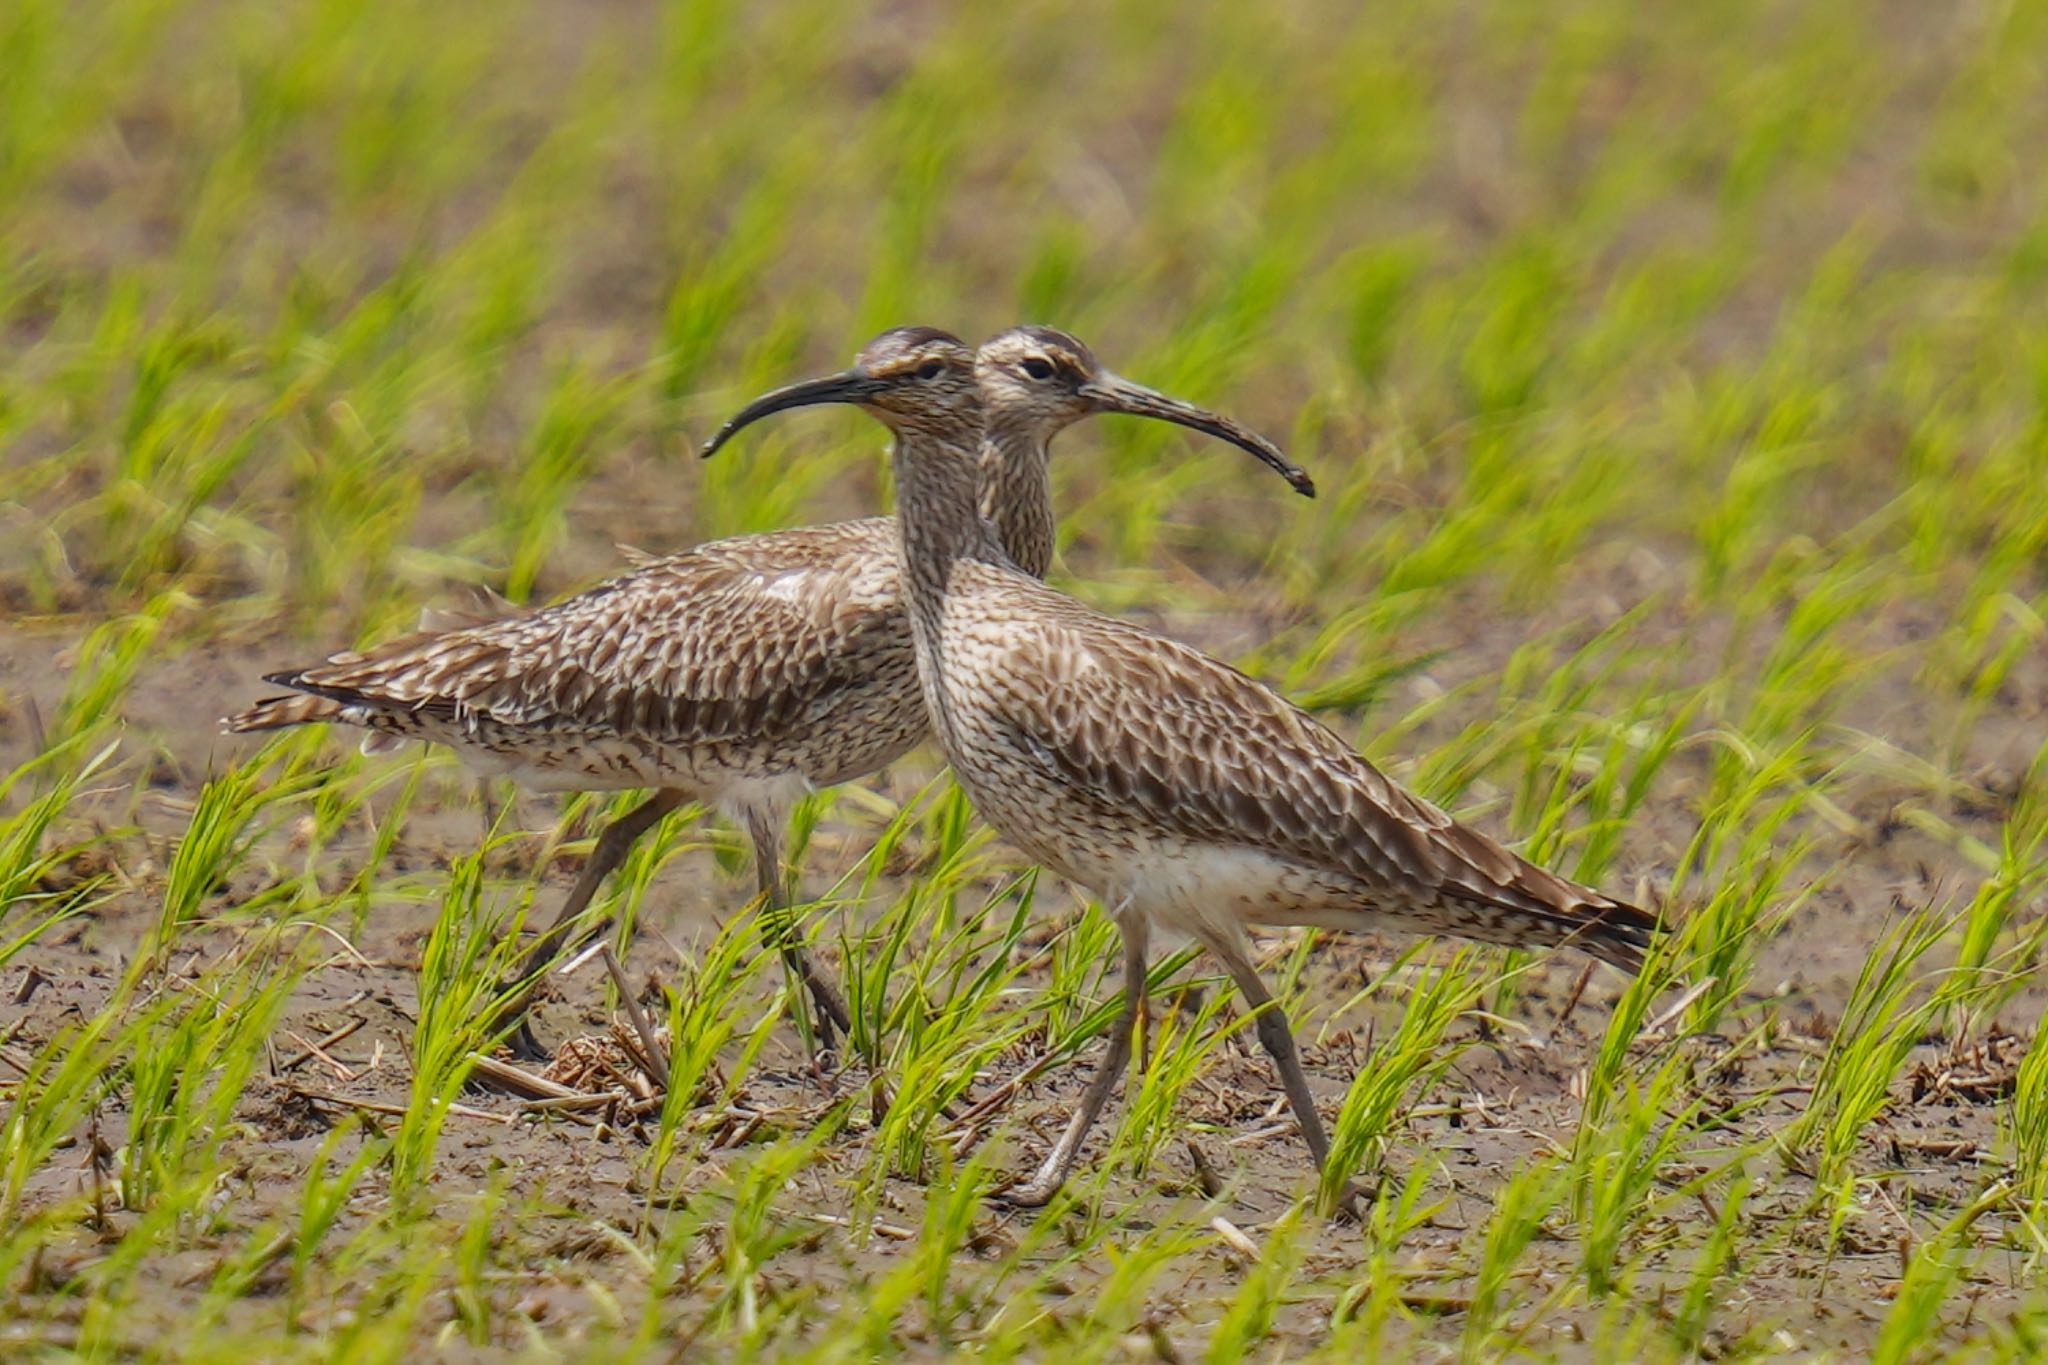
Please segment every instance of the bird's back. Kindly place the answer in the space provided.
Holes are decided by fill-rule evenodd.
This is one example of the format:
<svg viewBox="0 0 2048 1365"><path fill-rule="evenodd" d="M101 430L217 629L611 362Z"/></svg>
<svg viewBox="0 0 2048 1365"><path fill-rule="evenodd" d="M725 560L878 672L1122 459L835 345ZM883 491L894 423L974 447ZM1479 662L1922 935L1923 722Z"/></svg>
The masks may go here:
<svg viewBox="0 0 2048 1365"><path fill-rule="evenodd" d="M544 608L419 634L269 678L335 707L334 715L301 715L305 701L275 698L229 720L230 729L255 729L313 719L338 720L397 736L448 742L481 766L507 772L534 787L714 786L735 774L792 772L819 786L875 770L913 745L925 730L894 556L894 520L871 519L725 539L643 563L634 571Z"/></svg>
<svg viewBox="0 0 2048 1365"><path fill-rule="evenodd" d="M941 627L945 698L938 723L956 770L987 818L1027 852L1110 899L1162 894L1155 885L1178 880L1229 901L1243 922L1346 924L1346 915L1368 911L1394 925L1494 941L1575 944L1626 967L1634 965L1656 924L1653 917L1530 863L1390 781L1334 733L1261 683L1189 647L1098 612L1001 565L966 559L953 565Z"/></svg>

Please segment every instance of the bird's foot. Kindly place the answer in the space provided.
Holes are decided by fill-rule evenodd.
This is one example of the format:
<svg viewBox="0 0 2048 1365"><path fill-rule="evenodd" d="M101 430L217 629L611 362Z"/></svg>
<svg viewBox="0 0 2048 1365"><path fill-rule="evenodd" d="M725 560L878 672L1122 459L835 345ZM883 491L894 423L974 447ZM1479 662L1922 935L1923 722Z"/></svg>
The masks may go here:
<svg viewBox="0 0 2048 1365"><path fill-rule="evenodd" d="M1362 1225L1372 1204L1376 1198L1376 1193L1369 1193L1353 1182L1347 1181L1340 1191L1328 1215L1333 1222L1345 1225Z"/></svg>
<svg viewBox="0 0 2048 1365"><path fill-rule="evenodd" d="M1059 1189L1059 1185L1049 1185L1033 1180L992 1190L988 1197L991 1203L1020 1210L1041 1208L1048 1204Z"/></svg>
<svg viewBox="0 0 2048 1365"><path fill-rule="evenodd" d="M1017 1209L1037 1209L1046 1206L1065 1185L1069 1172L1049 1159L1032 1177L1013 1181L989 1191L988 1197L990 1202Z"/></svg>
<svg viewBox="0 0 2048 1365"><path fill-rule="evenodd" d="M505 1045L517 1060L532 1064L544 1064L554 1061L553 1051L540 1042L533 1029L530 1015L522 1014L516 1026L505 1040Z"/></svg>

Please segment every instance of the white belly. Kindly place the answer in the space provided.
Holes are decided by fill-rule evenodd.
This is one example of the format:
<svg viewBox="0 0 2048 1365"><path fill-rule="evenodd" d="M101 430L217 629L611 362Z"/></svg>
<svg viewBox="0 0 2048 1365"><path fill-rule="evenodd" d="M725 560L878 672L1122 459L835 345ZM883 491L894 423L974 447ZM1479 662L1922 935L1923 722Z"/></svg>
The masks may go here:
<svg viewBox="0 0 2048 1365"><path fill-rule="evenodd" d="M1208 942L1238 943L1248 925L1301 923L1304 909L1332 905L1337 890L1302 865L1248 847L1196 844L1137 838L1120 847L1071 847L1053 862L1065 875L1094 892L1113 915L1141 917L1157 928Z"/></svg>
<svg viewBox="0 0 2048 1365"><path fill-rule="evenodd" d="M662 760L673 756L650 752L643 746L600 741L581 745L575 754L550 763L535 762L529 754L462 745L456 749L465 765L482 776L507 778L527 790L539 793L597 792L659 788L681 790L691 800L714 806L735 819L748 810L772 812L779 821L812 787L801 772L787 771L769 774L728 768L714 762L685 763Z"/></svg>

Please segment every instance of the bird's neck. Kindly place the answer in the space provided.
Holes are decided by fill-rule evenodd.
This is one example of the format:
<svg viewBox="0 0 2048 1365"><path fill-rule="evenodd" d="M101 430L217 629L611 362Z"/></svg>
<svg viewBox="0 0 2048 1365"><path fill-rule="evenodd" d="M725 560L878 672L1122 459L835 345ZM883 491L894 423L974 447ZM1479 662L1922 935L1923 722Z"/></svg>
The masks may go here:
<svg viewBox="0 0 2048 1365"><path fill-rule="evenodd" d="M1052 508L1047 445L1035 431L1010 430L993 424L984 435L979 454L979 512L990 524L1014 564L1035 577L1043 578L1049 569L1054 549L1054 516Z"/></svg>
<svg viewBox="0 0 2048 1365"><path fill-rule="evenodd" d="M893 454L902 560L913 601L925 607L937 607L956 563L967 558L1008 565L1012 560L981 512L980 432L959 440L915 431L897 435Z"/></svg>

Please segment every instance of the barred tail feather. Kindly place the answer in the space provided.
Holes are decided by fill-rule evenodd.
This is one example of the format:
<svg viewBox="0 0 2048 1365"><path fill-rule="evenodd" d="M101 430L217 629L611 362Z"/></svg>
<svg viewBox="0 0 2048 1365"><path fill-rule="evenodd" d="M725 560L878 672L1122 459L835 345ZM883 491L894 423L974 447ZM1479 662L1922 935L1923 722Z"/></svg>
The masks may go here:
<svg viewBox="0 0 2048 1365"><path fill-rule="evenodd" d="M222 719L221 724L225 732L242 733L287 728L307 724L344 722L342 705L333 699L299 693L260 699L249 708Z"/></svg>
<svg viewBox="0 0 2048 1365"><path fill-rule="evenodd" d="M246 709L221 720L223 730L230 733L244 733L289 728L307 724L362 724L360 708L351 708L330 697L300 693L262 699ZM406 736L379 729L366 729L358 745L363 755L372 756L393 752L407 743ZM286 675L274 675L265 681L281 682Z"/></svg>
<svg viewBox="0 0 2048 1365"><path fill-rule="evenodd" d="M1602 898L1599 902L1576 907L1571 913L1558 915L1557 924L1564 932L1558 941L1560 945L1576 948L1633 974L1641 969L1645 954L1663 927L1656 916L1631 905Z"/></svg>
<svg viewBox="0 0 2048 1365"><path fill-rule="evenodd" d="M1630 973L1638 972L1660 926L1655 917L1633 907L1591 894L1580 902L1541 904L1513 896L1477 896L1461 891L1446 893L1432 904L1399 909L1384 905L1373 907L1360 927L1370 927L1375 921L1415 932L1446 935L1522 949L1570 947Z"/></svg>

